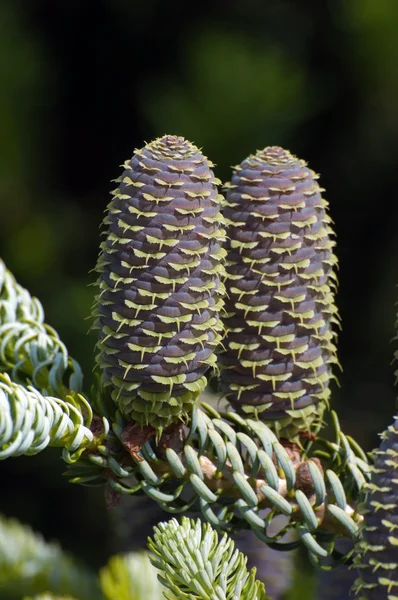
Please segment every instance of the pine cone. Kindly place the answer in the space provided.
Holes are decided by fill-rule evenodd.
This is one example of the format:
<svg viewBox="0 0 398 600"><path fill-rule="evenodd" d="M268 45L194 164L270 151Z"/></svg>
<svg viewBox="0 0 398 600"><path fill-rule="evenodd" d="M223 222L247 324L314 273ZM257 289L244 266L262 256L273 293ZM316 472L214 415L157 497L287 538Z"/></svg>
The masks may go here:
<svg viewBox="0 0 398 600"><path fill-rule="evenodd" d="M365 513L363 533L363 538L358 547L359 560L357 566L360 576L355 585L357 592L362 600L395 600L398 596L398 418L382 435L382 441L379 449L375 451L375 463L372 469L371 483L367 485L369 491L365 505Z"/></svg>
<svg viewBox="0 0 398 600"><path fill-rule="evenodd" d="M163 136L135 152L131 160L126 162L104 221L108 228L97 265L100 292L97 298L97 325L99 332L97 363L101 367L103 384L112 387L112 396L122 412L141 426L152 425L161 434L162 430L174 421L186 418L189 409L206 385L205 373L215 361L214 350L219 342L222 327L218 315L222 304L223 286L221 282L223 250L221 246L225 234L219 209L221 196L217 192L218 181L211 170L212 165L193 144L178 136Z"/></svg>
<svg viewBox="0 0 398 600"><path fill-rule="evenodd" d="M336 285L334 243L331 239L330 219L326 213L327 202L322 198L316 175L305 163L279 147L269 147L249 157L234 169L231 183L227 184L226 206L224 212L227 226L226 303L227 316L224 321L226 329L225 352L220 355L222 387L233 408L243 413L258 416L281 435L292 439L300 430L308 430L311 424L320 421L330 394L329 385L332 364L336 362L332 325L338 318L333 292Z"/></svg>

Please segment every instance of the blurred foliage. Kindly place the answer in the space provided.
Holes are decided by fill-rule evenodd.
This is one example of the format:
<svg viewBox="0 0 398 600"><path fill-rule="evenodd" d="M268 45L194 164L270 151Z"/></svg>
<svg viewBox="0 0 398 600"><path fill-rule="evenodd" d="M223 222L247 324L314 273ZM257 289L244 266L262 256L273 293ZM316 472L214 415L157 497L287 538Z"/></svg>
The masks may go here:
<svg viewBox="0 0 398 600"><path fill-rule="evenodd" d="M43 82L46 72L46 62L39 43L32 32L26 31L21 35L19 28L22 18L14 9L11 3L5 2L0 5L0 34L1 40L0 73L2 85L0 95L0 128L1 132L0 145L1 160L0 165L0 191L2 200L11 189L14 177L18 172L22 172L26 166L25 160L32 154L31 159L34 167L36 161L41 156L32 153L32 138L27 136L27 132L38 134L32 119L36 103L40 101L40 95L44 90Z"/></svg>
<svg viewBox="0 0 398 600"><path fill-rule="evenodd" d="M183 70L181 79L166 73L158 79L150 78L144 83L141 95L142 110L154 128L156 135L164 133L166 114L168 130L197 141L219 166L219 170L227 177L229 164L264 146L264 139L274 140L281 144L298 129L304 118L313 112L315 103L322 100L314 94L313 82L309 81L302 66L280 48L264 45L246 33L208 29L185 41L182 48ZM159 95L158 88L165 90Z"/></svg>
<svg viewBox="0 0 398 600"><path fill-rule="evenodd" d="M17 599L26 594L33 594L45 591L61 594L71 594L83 600L102 600L102 595L95 574L84 567L76 563L72 557L64 553L57 544L45 542L42 536L33 532L30 528L13 519L8 520L0 515L0 597L9 600Z"/></svg>
<svg viewBox="0 0 398 600"><path fill-rule="evenodd" d="M100 572L100 576L101 588L107 600L143 600L147 599L156 600L163 600L165 588L161 584L157 578L157 572L151 564L147 552L138 552L112 556L109 561L106 567L102 568Z"/></svg>
<svg viewBox="0 0 398 600"><path fill-rule="evenodd" d="M227 179L230 166L264 145L281 144L308 160L321 177L336 225L341 284L338 301L344 324L338 349L344 372L332 399L341 417L342 427L369 449L377 444L376 434L389 423L395 405L391 361L398 248L398 206L395 195L398 122L397 35L398 4L393 0L326 0L320 3L290 0L204 1L195 8L195 19L180 0L171 5L155 0L139 3L124 0L29 0L2 0L0 8L0 253L19 281L42 301L49 321L84 369L87 389L90 383L95 335L87 335L93 291L87 284L95 278L87 272L94 266L98 249L100 224L114 177L119 175L119 165L147 140L165 132L181 134L195 141L216 164L220 178ZM28 521L43 533L60 538L63 545L98 567L118 545L105 519L103 493L67 485L59 473L59 455L53 451L34 458L7 461L1 465L1 477L10 487L1 497L0 510ZM81 541L74 540L71 525L77 515L82 526Z"/></svg>
<svg viewBox="0 0 398 600"><path fill-rule="evenodd" d="M99 575L76 562L72 556L67 554L54 542L46 542L43 537L14 519L7 519L0 515L0 598L7 600L16 600L24 596L24 600L74 600L68 594L72 594L75 599L83 600L162 600L165 589L158 580L158 573L149 560L148 552L131 552L112 556L106 565L101 568ZM25 594L38 594L33 598L25 598Z"/></svg>

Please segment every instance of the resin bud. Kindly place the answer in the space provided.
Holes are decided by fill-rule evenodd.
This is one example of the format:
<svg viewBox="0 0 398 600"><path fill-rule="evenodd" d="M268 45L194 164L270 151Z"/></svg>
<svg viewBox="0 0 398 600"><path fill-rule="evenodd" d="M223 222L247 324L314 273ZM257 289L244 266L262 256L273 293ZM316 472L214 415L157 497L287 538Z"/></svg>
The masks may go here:
<svg viewBox="0 0 398 600"><path fill-rule="evenodd" d="M234 169L231 182L226 185L226 202L224 211L227 235L226 287L225 352L220 355L222 388L232 407L242 413L259 417L282 436L290 438L320 422L330 395L329 383L332 376L332 364L337 362L333 326L338 320L334 299L336 283L334 245L326 201L322 198L317 176L305 163L279 147L268 147L246 159Z"/></svg>
<svg viewBox="0 0 398 600"><path fill-rule="evenodd" d="M103 384L111 388L113 398L123 414L141 426L151 425L160 433L174 421L186 419L189 409L206 385L205 373L215 362L214 351L220 340L221 324L219 317L224 287L220 277L223 271L223 243L224 233L220 211L220 196L217 190L218 181L211 170L212 165L195 146L181 137L165 136L148 144L124 164L124 172L118 179L119 187L114 191L104 223L107 229L97 266L100 292L97 298L97 324L99 335L97 362L101 371Z"/></svg>

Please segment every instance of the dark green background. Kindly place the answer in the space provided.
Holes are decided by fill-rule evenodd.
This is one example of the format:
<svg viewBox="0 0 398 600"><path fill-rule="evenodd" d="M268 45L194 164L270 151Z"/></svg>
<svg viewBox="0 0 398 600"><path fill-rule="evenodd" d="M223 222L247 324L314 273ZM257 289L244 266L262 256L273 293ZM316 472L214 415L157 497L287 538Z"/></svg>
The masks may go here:
<svg viewBox="0 0 398 600"><path fill-rule="evenodd" d="M195 142L217 165L217 176L226 181L231 167L256 149L269 145L282 145L306 160L320 175L337 233L340 266L338 303L343 321L338 353L344 370L341 389L335 388L333 404L339 410L343 427L368 449L378 443L376 434L391 422L395 407L391 339L394 334L398 238L397 166L398 148L398 43L397 39L398 3L394 0L336 0L312 2L304 0L236 0L189 2L114 0L2 0L0 8L0 254L21 283L42 300L49 323L53 325L84 368L89 384L95 338L88 333L94 274L87 274L96 262L101 219L121 163L146 141L164 133L181 134ZM102 492L71 487L62 477L63 466L57 452L49 451L35 458L11 460L1 465L0 510L29 523L95 565L100 565L117 545L112 540L104 510Z"/></svg>

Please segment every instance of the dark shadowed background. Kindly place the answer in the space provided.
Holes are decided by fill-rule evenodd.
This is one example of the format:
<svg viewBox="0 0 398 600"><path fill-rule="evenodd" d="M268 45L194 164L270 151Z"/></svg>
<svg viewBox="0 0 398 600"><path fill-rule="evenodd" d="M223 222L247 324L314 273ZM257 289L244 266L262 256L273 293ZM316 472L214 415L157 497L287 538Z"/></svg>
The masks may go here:
<svg viewBox="0 0 398 600"><path fill-rule="evenodd" d="M398 2L394 0L290 0L233 0L192 2L144 0L3 0L0 4L0 254L21 283L42 300L49 323L55 327L73 355L82 363L89 387L95 337L87 334L94 289L88 285L98 252L99 226L121 164L137 147L164 133L180 134L195 142L217 165L217 174L223 181L229 177L231 166L265 145L282 145L306 160L321 177L337 232L340 288L338 302L344 326L339 341L339 357L344 369L332 399L341 416L342 426L368 449L377 444L377 434L391 422L395 407L392 359L397 275L398 233L397 169L398 159ZM54 537L96 567L118 546L110 532L101 491L72 487L62 476L63 465L57 452L48 451L39 457L13 459L1 464L0 511L29 523L48 537Z"/></svg>

